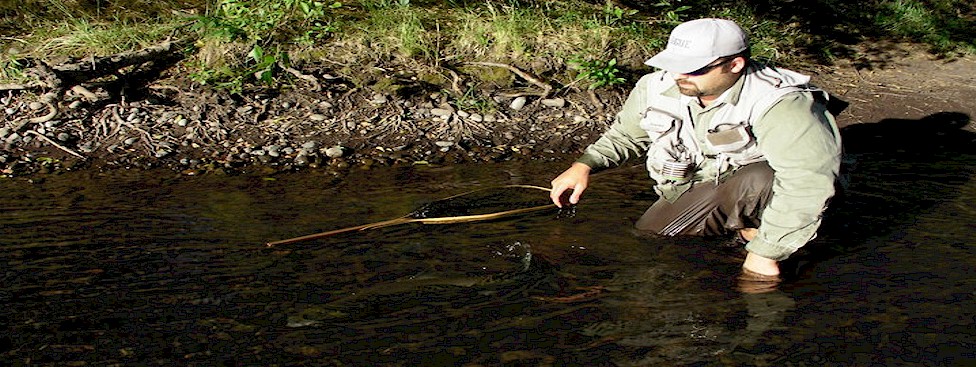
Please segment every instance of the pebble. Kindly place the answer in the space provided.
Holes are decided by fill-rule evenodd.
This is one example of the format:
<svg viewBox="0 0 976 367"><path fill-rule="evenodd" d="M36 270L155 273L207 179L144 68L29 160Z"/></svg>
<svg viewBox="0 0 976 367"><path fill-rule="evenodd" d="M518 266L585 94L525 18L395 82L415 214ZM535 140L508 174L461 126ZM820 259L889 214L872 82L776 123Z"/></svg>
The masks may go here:
<svg viewBox="0 0 976 367"><path fill-rule="evenodd" d="M561 98L554 98L550 99L545 99L541 100L541 103L545 106L559 108L561 108L565 106L565 99Z"/></svg>
<svg viewBox="0 0 976 367"><path fill-rule="evenodd" d="M484 121L484 117L481 115L476 113L472 113L469 118L473 121L476 122L480 122Z"/></svg>
<svg viewBox="0 0 976 367"><path fill-rule="evenodd" d="M511 109L517 111L522 109L525 105L527 101L528 100L524 97L518 97L513 100L509 106Z"/></svg>
<svg viewBox="0 0 976 367"><path fill-rule="evenodd" d="M83 103L83 102L82 102L78 100L71 102L68 107L71 109L78 109L82 107Z"/></svg>
<svg viewBox="0 0 976 367"><path fill-rule="evenodd" d="M138 138L132 137L124 140L123 143L126 146L130 146L132 145L140 139Z"/></svg>
<svg viewBox="0 0 976 367"><path fill-rule="evenodd" d="M328 117L322 114L312 114L308 116L309 120L317 122L325 121L327 118Z"/></svg>
<svg viewBox="0 0 976 367"><path fill-rule="evenodd" d="M338 158L342 157L344 153L344 149L340 146L333 146L327 149L326 148L325 154L330 158Z"/></svg>
<svg viewBox="0 0 976 367"><path fill-rule="evenodd" d="M446 118L450 117L453 113L453 111L449 109L443 108L434 108L430 110L430 113L435 116Z"/></svg>
<svg viewBox="0 0 976 367"><path fill-rule="evenodd" d="M457 113L458 116L462 118L466 118L470 116L470 113L467 112L462 110L458 110Z"/></svg>
<svg viewBox="0 0 976 367"><path fill-rule="evenodd" d="M310 151L316 148L318 144L314 141L307 141L301 145L302 148Z"/></svg>
<svg viewBox="0 0 976 367"><path fill-rule="evenodd" d="M45 107L45 106L43 103L39 102L30 102L28 105L29 108L36 111L41 109Z"/></svg>
<svg viewBox="0 0 976 367"><path fill-rule="evenodd" d="M8 115L12 115L16 114L17 110L16 108L8 108L10 107L6 108L5 107L4 112Z"/></svg>
<svg viewBox="0 0 976 367"><path fill-rule="evenodd" d="M388 102L389 101L387 97L385 95L381 94L374 94L370 102L376 104L384 104Z"/></svg>
<svg viewBox="0 0 976 367"><path fill-rule="evenodd" d="M455 143L454 142L446 141L436 141L435 144L436 145L442 148L446 148L455 145Z"/></svg>
<svg viewBox="0 0 976 367"><path fill-rule="evenodd" d="M272 157L279 157L280 155L280 147L276 145L272 145L265 148L265 151L266 149L268 155Z"/></svg>

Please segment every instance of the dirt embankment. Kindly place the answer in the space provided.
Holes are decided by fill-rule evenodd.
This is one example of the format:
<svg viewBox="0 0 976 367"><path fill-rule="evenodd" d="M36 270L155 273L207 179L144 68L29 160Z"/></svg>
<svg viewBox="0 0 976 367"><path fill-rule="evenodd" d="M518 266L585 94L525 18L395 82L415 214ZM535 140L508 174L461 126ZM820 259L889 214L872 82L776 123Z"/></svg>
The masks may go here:
<svg viewBox="0 0 976 367"><path fill-rule="evenodd" d="M130 78L83 84L84 88L65 87L53 98L12 90L0 96L0 171L7 176L20 176L71 169L146 168L164 166L190 175L215 171L288 170L304 167L322 167L338 174L352 166L499 161L513 159L563 159L576 155L608 126L614 112L626 96L626 89L593 92L556 85L504 65L484 66L511 71L513 84L499 89L467 93L462 74L449 85L432 85L411 72L372 68L362 72L372 74L373 87L365 87L325 69L287 70L296 78L295 87L278 90L248 90L238 95L189 82L178 68L134 70ZM920 120L927 117L958 120L961 128L972 132L976 86L976 62L972 57L940 61L912 46L892 45L863 51L858 58L799 71L814 74L814 82L851 104L837 119L842 126L894 119Z"/></svg>

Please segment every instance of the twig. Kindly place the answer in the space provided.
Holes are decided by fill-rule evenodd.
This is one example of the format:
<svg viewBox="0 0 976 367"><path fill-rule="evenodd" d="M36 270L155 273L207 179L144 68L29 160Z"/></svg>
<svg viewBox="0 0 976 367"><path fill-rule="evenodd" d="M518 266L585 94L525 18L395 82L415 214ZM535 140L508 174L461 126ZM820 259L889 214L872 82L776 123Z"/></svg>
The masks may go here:
<svg viewBox="0 0 976 367"><path fill-rule="evenodd" d="M71 91L85 98L89 102L95 102L99 99L97 95L86 88L80 85L76 85L71 88Z"/></svg>
<svg viewBox="0 0 976 367"><path fill-rule="evenodd" d="M21 90L30 88L29 86L24 84L11 83L9 84L0 84L0 90Z"/></svg>
<svg viewBox="0 0 976 367"><path fill-rule="evenodd" d="M472 65L505 68L534 85L543 89L541 96L546 97L552 91L553 87L539 78L512 65L508 64L488 62L468 62L464 64Z"/></svg>
<svg viewBox="0 0 976 367"><path fill-rule="evenodd" d="M86 159L83 155L73 151L70 149L61 145L49 138L42 134L41 134L34 130L29 130L25 132L36 136L50 144L66 152L83 160Z"/></svg>
<svg viewBox="0 0 976 367"><path fill-rule="evenodd" d="M454 71L450 69L445 69L451 74L452 78L452 84L451 82L452 89L459 97L464 95L459 86L459 82L460 78L458 74Z"/></svg>
<svg viewBox="0 0 976 367"><path fill-rule="evenodd" d="M318 79L313 76L305 74L296 69L287 66L283 63L279 62L278 64L281 68L294 76L298 78L306 81L312 84L314 91L321 91L321 86L318 81Z"/></svg>
<svg viewBox="0 0 976 367"><path fill-rule="evenodd" d="M604 105L599 99L595 92L591 89L587 89L587 94L591 102L592 103L596 106L600 115L604 115Z"/></svg>

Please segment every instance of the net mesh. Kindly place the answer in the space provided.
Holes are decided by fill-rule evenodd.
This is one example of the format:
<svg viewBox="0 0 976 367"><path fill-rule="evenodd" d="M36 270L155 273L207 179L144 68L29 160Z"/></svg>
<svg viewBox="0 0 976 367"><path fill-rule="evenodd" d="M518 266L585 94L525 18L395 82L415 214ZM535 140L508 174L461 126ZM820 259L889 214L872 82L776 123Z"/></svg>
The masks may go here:
<svg viewBox="0 0 976 367"><path fill-rule="evenodd" d="M504 186L477 190L427 203L406 216L410 218L419 219L479 215L484 215L516 209L529 208L541 206L552 205L546 189L532 186Z"/></svg>

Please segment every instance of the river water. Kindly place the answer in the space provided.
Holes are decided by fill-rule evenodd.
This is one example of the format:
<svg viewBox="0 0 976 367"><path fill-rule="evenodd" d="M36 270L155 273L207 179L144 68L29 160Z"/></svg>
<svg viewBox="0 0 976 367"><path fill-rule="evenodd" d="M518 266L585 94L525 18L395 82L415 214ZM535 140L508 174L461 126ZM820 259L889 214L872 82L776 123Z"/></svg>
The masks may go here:
<svg viewBox="0 0 976 367"><path fill-rule="evenodd" d="M569 163L528 162L440 167L421 166L356 170L340 179L313 169L297 173L183 176L168 172L125 171L68 173L32 179L0 179L0 324L0 360L13 365L101 365L598 366L723 365L816 366L969 365L976 360L974 223L976 219L976 155L964 143L931 154L885 148L852 152L857 161L848 195L836 204L816 241L783 265L787 280L774 291L756 294L739 292L735 279L743 255L720 239L640 237L630 227L654 198L642 168L624 167L597 175L573 218L548 210L479 222L452 224L404 224L268 248L264 242L400 217L426 202L479 188L512 184L547 185L549 179Z"/></svg>

